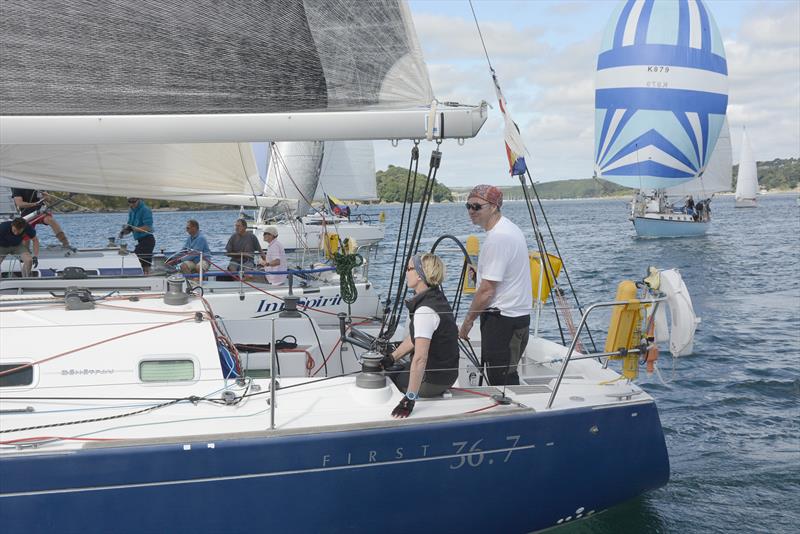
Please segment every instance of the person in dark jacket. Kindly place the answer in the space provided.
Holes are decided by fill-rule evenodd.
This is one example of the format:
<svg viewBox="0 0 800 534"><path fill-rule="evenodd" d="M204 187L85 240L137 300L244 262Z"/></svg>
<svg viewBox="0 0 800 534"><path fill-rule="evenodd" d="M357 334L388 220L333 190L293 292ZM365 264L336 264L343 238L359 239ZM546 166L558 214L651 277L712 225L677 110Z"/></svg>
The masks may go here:
<svg viewBox="0 0 800 534"><path fill-rule="evenodd" d="M390 372L390 376L399 389L407 394L391 413L394 418L403 418L409 416L418 397L435 397L441 395L454 384L458 377L459 352L458 343L458 329L450 306L440 286L444 278L445 270L441 259L432 253L412 256L406 269L408 285L416 294L405 302L409 312L408 335L395 350L384 358L383 364ZM400 358L413 351L410 364L405 364L400 370L394 371L393 364Z"/></svg>
<svg viewBox="0 0 800 534"><path fill-rule="evenodd" d="M20 217L12 220L0 223L0 262L1 264L7 255L11 255L18 256L22 262L21 271L23 277L29 277L33 268L38 266L39 243L36 232L27 222L24 218ZM33 245L33 254L32 256L24 240L26 236Z"/></svg>

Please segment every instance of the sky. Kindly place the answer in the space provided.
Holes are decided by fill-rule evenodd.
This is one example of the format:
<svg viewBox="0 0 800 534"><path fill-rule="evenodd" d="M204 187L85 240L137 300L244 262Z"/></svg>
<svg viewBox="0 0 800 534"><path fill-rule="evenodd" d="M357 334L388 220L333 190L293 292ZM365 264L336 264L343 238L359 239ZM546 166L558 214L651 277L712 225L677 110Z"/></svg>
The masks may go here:
<svg viewBox="0 0 800 534"><path fill-rule="evenodd" d="M492 64L496 71L512 116L519 126L528 151L526 159L534 179L540 181L592 177L593 167L594 117L594 75L601 36L617 2L602 0L569 0L473 1ZM731 128L734 163L738 163L742 130L745 125L757 161L800 156L800 0L705 0L723 36L729 71L729 94L728 117ZM502 136L502 122L486 61L467 0L413 0L409 4L428 68L436 99L476 105L485 99L491 106L488 120L477 137L460 146L453 140L442 143L442 162L437 178L447 186L469 186L481 183L516 185L518 181L509 177ZM388 165L407 166L411 145L407 140L394 149L389 142L375 142L376 169L386 169ZM420 168L426 167L433 144L422 142Z"/></svg>

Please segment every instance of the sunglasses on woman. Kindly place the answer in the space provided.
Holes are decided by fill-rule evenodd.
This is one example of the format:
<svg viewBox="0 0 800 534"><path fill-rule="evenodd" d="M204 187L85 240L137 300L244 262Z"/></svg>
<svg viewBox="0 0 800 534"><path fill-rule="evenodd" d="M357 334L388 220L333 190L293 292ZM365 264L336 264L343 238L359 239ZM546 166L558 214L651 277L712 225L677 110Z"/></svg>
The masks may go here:
<svg viewBox="0 0 800 534"><path fill-rule="evenodd" d="M488 204L472 203L466 203L465 205L468 210L479 211L485 206Z"/></svg>

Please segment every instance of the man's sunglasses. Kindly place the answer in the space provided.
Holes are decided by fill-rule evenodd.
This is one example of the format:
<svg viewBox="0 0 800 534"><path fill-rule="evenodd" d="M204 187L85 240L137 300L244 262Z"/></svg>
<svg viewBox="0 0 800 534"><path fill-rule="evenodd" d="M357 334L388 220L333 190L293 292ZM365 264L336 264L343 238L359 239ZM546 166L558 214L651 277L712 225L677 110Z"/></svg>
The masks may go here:
<svg viewBox="0 0 800 534"><path fill-rule="evenodd" d="M470 203L466 203L465 205L468 210L479 211L485 206L488 204Z"/></svg>

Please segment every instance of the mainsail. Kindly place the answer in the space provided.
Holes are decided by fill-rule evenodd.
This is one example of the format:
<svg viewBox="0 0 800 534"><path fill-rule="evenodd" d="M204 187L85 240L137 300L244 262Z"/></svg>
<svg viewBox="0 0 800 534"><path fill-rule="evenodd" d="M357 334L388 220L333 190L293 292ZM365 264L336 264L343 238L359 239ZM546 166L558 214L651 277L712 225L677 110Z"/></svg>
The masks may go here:
<svg viewBox="0 0 800 534"><path fill-rule="evenodd" d="M240 0L236 2L165 0L156 3L97 0L75 0L43 4L33 0L4 1L0 21L0 135L4 144L58 144L231 142L324 139L387 139L474 136L486 119L486 106L432 106L433 94L407 4L397 0Z"/></svg>
<svg viewBox="0 0 800 534"><path fill-rule="evenodd" d="M743 129L742 138L742 143L735 196L736 200L753 200L757 198L758 190L757 165L746 133L746 129Z"/></svg>
<svg viewBox="0 0 800 534"><path fill-rule="evenodd" d="M275 204L279 199L262 196L263 187L250 143L209 143L205 144L152 144L64 145L0 145L0 185L117 196L138 197L234 205L267 206Z"/></svg>
<svg viewBox="0 0 800 534"><path fill-rule="evenodd" d="M597 65L595 132L595 175L626 187L653 189L672 187L700 176L705 170L722 129L727 107L727 64L722 39L709 10L701 0L628 0L621 3L606 29Z"/></svg>
<svg viewBox="0 0 800 534"><path fill-rule="evenodd" d="M723 127L705 171L702 175L694 179L676 186L666 189L667 195L684 197L690 195L699 200L710 197L714 194L725 191L730 191L732 186L732 153L729 124L726 117Z"/></svg>

